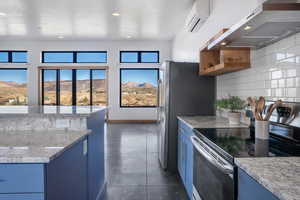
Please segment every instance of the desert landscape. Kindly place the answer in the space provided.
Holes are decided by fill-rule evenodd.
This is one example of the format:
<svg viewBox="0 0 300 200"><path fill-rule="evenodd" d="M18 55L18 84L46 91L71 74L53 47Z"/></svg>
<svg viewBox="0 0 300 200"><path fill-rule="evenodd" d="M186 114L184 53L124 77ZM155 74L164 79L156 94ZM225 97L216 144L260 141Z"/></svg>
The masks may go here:
<svg viewBox="0 0 300 200"><path fill-rule="evenodd" d="M23 83L19 83L11 81L0 81L0 89L1 87L0 94L0 105L27 105L28 100L27 97L27 84Z"/></svg>
<svg viewBox="0 0 300 200"><path fill-rule="evenodd" d="M157 106L158 97L158 92L157 87L149 83L148 83L127 82L122 84L121 93L122 91L122 97L121 102L122 106L129 107L144 107L142 106L148 107L146 106L152 107Z"/></svg>
<svg viewBox="0 0 300 200"><path fill-rule="evenodd" d="M100 106L106 106L107 102L106 85L106 81L103 79L96 79L94 80L93 81L93 105ZM90 81L88 80L79 80L76 82L77 90L77 96L76 101L77 99L77 105L85 106L86 105L90 105ZM63 105L72 105L72 81L60 81L60 104ZM44 83L44 104L47 105L56 105L56 83L53 81L49 81Z"/></svg>

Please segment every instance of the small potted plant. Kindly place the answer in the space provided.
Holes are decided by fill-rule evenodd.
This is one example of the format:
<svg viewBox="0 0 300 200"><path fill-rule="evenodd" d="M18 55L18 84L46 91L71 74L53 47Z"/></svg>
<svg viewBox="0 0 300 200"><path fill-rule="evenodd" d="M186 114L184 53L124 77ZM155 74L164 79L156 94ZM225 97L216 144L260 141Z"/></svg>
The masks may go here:
<svg viewBox="0 0 300 200"><path fill-rule="evenodd" d="M230 125L231 124L236 124L234 125L240 124L241 112L242 108L243 110L245 106L245 101L236 96L230 96L227 98L223 98L216 101L216 105L218 109L222 109L229 110L228 115Z"/></svg>

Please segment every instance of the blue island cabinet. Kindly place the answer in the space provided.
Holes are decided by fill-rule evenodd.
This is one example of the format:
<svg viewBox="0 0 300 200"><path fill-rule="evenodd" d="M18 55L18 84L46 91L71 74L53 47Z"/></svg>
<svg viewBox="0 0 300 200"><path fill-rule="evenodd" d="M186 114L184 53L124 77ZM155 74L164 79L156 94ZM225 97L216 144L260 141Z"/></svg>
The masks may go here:
<svg viewBox="0 0 300 200"><path fill-rule="evenodd" d="M193 130L193 129L189 127L184 123L180 120L178 122L178 170L184 186L187 192L190 199L192 199L193 181L193 146L190 138L194 135Z"/></svg>
<svg viewBox="0 0 300 200"><path fill-rule="evenodd" d="M46 185L46 200L80 200L87 199L87 157L88 153L87 148L87 137L83 140L68 149L56 158L46 165L45 169L46 171L46 175L45 179Z"/></svg>
<svg viewBox="0 0 300 200"><path fill-rule="evenodd" d="M250 176L242 169L238 168L238 200L279 200L278 198L255 180Z"/></svg>
<svg viewBox="0 0 300 200"><path fill-rule="evenodd" d="M44 164L0 164L0 200L44 200Z"/></svg>

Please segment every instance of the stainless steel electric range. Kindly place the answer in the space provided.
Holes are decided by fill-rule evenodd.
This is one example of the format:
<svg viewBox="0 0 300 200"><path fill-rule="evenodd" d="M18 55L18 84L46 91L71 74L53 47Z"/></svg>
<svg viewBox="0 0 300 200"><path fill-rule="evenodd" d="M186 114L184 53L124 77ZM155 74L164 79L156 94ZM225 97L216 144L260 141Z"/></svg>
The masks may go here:
<svg viewBox="0 0 300 200"><path fill-rule="evenodd" d="M286 134L290 135L290 130L281 126L272 125L271 131L276 132L271 134L270 140L265 140L255 139L255 133L249 128L228 128L194 129L195 135L191 138L194 146L193 193L195 200L232 200L236 199L236 178L234 158L249 157L274 157L279 156L283 157L290 156L300 156L300 144L293 140L286 138Z"/></svg>

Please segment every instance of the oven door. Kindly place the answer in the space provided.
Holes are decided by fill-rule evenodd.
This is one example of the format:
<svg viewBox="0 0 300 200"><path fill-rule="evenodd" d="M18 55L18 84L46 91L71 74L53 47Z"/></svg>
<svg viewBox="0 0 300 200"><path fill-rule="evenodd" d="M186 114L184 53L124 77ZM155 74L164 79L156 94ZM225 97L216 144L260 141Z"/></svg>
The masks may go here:
<svg viewBox="0 0 300 200"><path fill-rule="evenodd" d="M194 149L193 168L193 196L194 200L234 200L234 180L233 176L234 170L232 165L224 159L217 153L213 150L205 143L197 137L193 136L191 138L193 145Z"/></svg>

